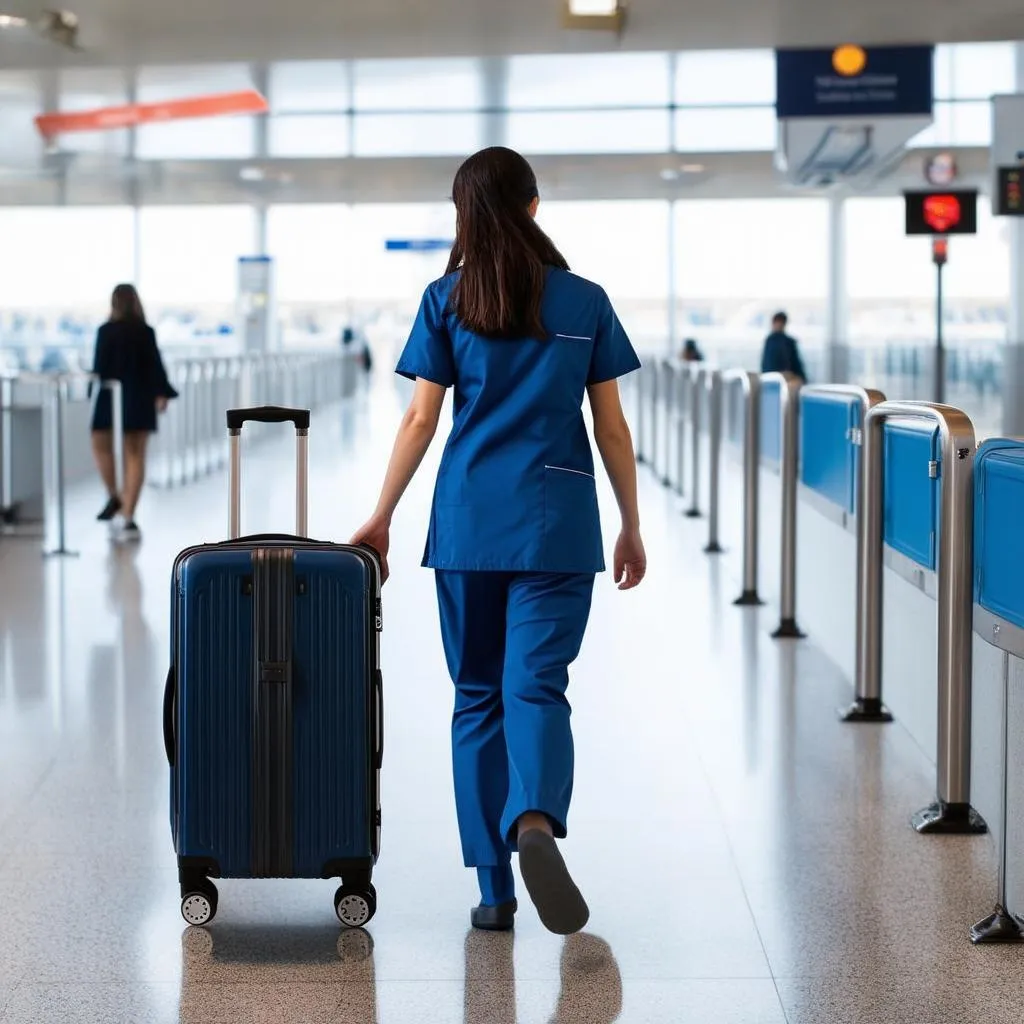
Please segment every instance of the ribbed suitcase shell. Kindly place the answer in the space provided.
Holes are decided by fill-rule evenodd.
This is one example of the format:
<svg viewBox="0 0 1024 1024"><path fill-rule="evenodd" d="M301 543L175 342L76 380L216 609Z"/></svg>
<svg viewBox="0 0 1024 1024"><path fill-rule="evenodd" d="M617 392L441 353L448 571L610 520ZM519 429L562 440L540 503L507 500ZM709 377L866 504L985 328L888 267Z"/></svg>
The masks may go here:
<svg viewBox="0 0 1024 1024"><path fill-rule="evenodd" d="M286 538L250 538L185 550L177 559L173 576L172 664L175 672L174 745L176 754L171 774L171 825L179 861L207 863L214 877L330 877L348 869L372 868L380 847L379 773L382 739L379 657L379 564L365 549ZM291 601L290 725L286 728L290 766L287 851L288 869L268 868L263 845L282 841L282 835L263 835L254 807L260 762L257 735L257 639L254 630L254 577L268 557L290 566L291 593L277 596L281 602Z"/></svg>

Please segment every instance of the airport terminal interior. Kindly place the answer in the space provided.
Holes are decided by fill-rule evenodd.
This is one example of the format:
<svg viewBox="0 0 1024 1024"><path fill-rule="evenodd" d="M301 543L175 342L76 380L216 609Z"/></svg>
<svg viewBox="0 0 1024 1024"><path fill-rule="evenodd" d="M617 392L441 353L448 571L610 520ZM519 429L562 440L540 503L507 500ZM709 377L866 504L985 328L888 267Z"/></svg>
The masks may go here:
<svg viewBox="0 0 1024 1024"><path fill-rule="evenodd" d="M1024 9L1009 0L840 4L831 0L534 0L470 3L76 0L72 10L44 10L40 0L0 0L0 892L0 1024L1015 1024L1024 1018L1024 135ZM481 892L464 862L453 794L452 690L432 572L420 565L454 402L447 396L436 437L395 516L378 619L372 558L350 552L368 581L344 610L370 623L365 653L334 652L370 689L344 698L363 731L321 717L314 740L359 762L365 787L332 776L330 793L361 792L374 890L351 866L303 877L302 772L325 775L300 710L272 720L292 656L265 652L241 685L254 710L225 720L221 693L204 710L189 682L228 663L224 636L181 628L191 577L178 553L230 535L290 535L308 506L308 537L344 545L372 512L414 384L394 373L427 286L445 273L457 230L452 178L469 155L496 145L523 153L537 174L538 221L576 273L602 286L643 365L618 382L635 455L646 577L631 591L598 574L588 630L569 672L576 773L563 855L590 908L586 926L565 936L545 928L513 859L520 905L510 932L470 926ZM139 414L129 378L98 356L97 332L125 328L119 283L135 286L165 367L137 512ZM210 800L235 747L246 765L212 834L183 823ZM270 406L311 411L307 436L286 423L247 424L229 441L227 410ZM610 571L620 507L595 450L597 499ZM353 637L321 614L312 637L321 653ZM215 857L225 837L255 851L240 872ZM269 587L256 554L239 595ZM293 482L305 446L310 464L304 503ZM240 524L228 513L232 480L240 493ZM199 600L242 598L210 585ZM115 475L105 491L95 454Z"/></svg>

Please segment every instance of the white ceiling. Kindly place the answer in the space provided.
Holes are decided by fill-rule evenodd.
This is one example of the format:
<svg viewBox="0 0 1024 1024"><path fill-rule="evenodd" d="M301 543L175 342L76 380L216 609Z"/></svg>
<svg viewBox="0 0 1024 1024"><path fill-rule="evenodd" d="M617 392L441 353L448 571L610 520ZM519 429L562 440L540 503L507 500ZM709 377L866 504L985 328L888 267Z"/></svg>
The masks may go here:
<svg viewBox="0 0 1024 1024"><path fill-rule="evenodd" d="M622 39L596 32L565 31L560 24L560 0L159 0L0 0L0 11L32 16L45 6L62 2L80 16L83 55L77 56L14 31L0 32L0 68L76 63L100 65L345 57L480 56L517 53L623 49L648 50L760 47L782 45L831 45L846 41L865 43L1006 40L1024 38L1024 4L1019 0L705 0L628 0L628 19Z"/></svg>

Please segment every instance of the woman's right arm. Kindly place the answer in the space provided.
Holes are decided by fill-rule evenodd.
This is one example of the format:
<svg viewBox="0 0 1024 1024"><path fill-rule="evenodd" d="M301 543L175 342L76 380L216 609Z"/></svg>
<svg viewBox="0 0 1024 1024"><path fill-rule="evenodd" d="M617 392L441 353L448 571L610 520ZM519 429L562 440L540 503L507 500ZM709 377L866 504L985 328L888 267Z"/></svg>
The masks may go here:
<svg viewBox="0 0 1024 1024"><path fill-rule="evenodd" d="M636 467L632 437L622 409L617 381L609 380L588 387L588 395L593 415L595 440L612 485L621 515L621 531L615 548L614 577L622 590L631 589L640 583L646 573L646 556L640 533Z"/></svg>

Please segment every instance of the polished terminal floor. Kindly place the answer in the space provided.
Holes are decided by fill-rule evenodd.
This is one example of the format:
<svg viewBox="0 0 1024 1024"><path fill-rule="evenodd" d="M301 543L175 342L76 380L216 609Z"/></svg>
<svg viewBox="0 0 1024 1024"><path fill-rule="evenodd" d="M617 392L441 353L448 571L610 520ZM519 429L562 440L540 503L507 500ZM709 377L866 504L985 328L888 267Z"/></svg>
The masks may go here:
<svg viewBox="0 0 1024 1024"><path fill-rule="evenodd" d="M901 727L843 727L834 715L850 688L813 644L771 641L772 609L736 610L730 563L702 555L700 531L645 474L642 492L651 574L641 589L625 596L601 579L591 629L571 685L579 771L566 854L593 909L587 932L565 942L544 932L527 903L514 936L469 933L475 878L461 866L454 817L447 736L451 702L429 572L419 569L430 474L415 484L394 526L393 581L386 587L384 650L387 713L383 854L375 876L380 910L366 932L340 934L333 918L331 882L222 882L219 917L207 932L183 926L167 819L167 775L160 733L161 694L167 659L168 574L174 553L185 544L224 535L226 486L222 476L144 500L141 547L118 549L91 519L99 498L91 487L71 494L68 523L80 558L44 561L33 541L0 540L0 1020L7 1024L44 1022L388 1024L611 1024L684 1024L1019 1022L1024 1014L1024 949L971 947L966 928L992 908L996 865L990 838L919 838L907 818L932 795L933 766ZM375 394L314 422L311 526L315 535L344 539L371 505L399 406L388 381ZM245 524L255 530L287 525L292 512L290 444L255 446L247 463Z"/></svg>

